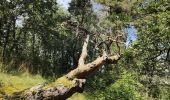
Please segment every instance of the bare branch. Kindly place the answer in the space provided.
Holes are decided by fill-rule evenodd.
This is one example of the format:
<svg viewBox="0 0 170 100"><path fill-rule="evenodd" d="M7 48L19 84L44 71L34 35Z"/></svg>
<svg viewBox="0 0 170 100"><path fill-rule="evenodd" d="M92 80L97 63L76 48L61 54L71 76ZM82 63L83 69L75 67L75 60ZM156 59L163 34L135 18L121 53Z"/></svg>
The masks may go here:
<svg viewBox="0 0 170 100"><path fill-rule="evenodd" d="M170 52L170 47L167 51L166 60L167 62L169 60Z"/></svg>
<svg viewBox="0 0 170 100"><path fill-rule="evenodd" d="M88 34L84 42L81 54L79 60L79 66L84 65L85 60L87 56L87 48L89 40L89 36Z"/></svg>
<svg viewBox="0 0 170 100"><path fill-rule="evenodd" d="M105 51L104 53L103 51L103 56L96 58L94 61L84 65L80 66L79 66L75 69L69 72L66 76L67 79L72 79L76 78L81 79L85 79L87 76L95 71L96 71L102 66L107 63L110 64L114 64L119 60L121 56L119 55L120 54L109 57L108 56Z"/></svg>
<svg viewBox="0 0 170 100"><path fill-rule="evenodd" d="M119 61L121 57L121 55L119 54L117 55L111 56L107 58L107 63L110 64L114 64L118 62L116 61Z"/></svg>

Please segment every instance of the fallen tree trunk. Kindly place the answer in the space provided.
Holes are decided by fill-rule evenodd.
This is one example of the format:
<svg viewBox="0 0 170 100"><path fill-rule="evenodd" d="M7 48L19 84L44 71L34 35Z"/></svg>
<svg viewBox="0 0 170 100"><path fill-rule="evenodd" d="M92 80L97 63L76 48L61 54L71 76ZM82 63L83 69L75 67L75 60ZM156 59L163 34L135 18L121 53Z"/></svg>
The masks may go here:
<svg viewBox="0 0 170 100"><path fill-rule="evenodd" d="M13 95L5 96L4 99L7 100L64 100L68 98L74 94L75 92L79 92L79 93L83 92L83 89L85 81L84 79L80 79L68 80L63 77L61 78L55 82L48 84L44 84L38 85L26 90L20 91L22 92L14 93Z"/></svg>
<svg viewBox="0 0 170 100"><path fill-rule="evenodd" d="M66 75L58 79L54 82L49 84L44 84L38 85L26 90L16 93L12 94L14 95L4 97L5 99L10 100L45 100L64 100L68 98L74 94L74 93L79 92L79 93L83 92L84 85L86 80L86 78L89 74L98 69L104 64L107 62L107 58L104 58L103 56L96 59L96 60L91 63L81 66L78 67L70 72ZM117 61L119 58L119 56L114 56L112 59L112 61Z"/></svg>
<svg viewBox="0 0 170 100"><path fill-rule="evenodd" d="M108 56L103 50L103 55L92 62L87 64L84 63L87 56L87 47L89 39L89 35L87 35L82 49L82 53L80 57L78 67L70 72L64 76L58 79L54 82L47 84L43 84L35 86L29 89L24 90L20 92L14 93L11 95L4 96L3 98L9 100L64 100L68 98L74 94L74 93L79 92L79 93L83 92L84 85L86 81L87 76L97 70L102 66L107 63L112 63L116 62L120 59L120 55Z"/></svg>

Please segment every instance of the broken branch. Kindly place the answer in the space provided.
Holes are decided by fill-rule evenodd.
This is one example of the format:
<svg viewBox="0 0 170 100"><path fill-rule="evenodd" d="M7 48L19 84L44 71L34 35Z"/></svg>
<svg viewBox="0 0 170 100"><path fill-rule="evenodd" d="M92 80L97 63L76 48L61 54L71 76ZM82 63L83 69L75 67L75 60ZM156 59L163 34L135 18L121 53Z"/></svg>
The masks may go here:
<svg viewBox="0 0 170 100"><path fill-rule="evenodd" d="M81 54L79 60L79 66L84 65L85 60L87 56L87 48L89 40L89 36L88 34L84 42Z"/></svg>

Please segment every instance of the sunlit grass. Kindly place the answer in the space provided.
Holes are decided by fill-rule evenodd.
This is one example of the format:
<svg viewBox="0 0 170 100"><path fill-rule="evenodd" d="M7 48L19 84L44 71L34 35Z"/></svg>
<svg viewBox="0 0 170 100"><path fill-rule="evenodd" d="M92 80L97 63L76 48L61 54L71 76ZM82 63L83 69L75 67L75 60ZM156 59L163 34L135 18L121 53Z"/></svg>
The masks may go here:
<svg viewBox="0 0 170 100"><path fill-rule="evenodd" d="M67 99L68 100L87 100L87 98L86 98L84 93L75 93L74 95Z"/></svg>
<svg viewBox="0 0 170 100"><path fill-rule="evenodd" d="M19 75L15 75L0 73L0 92L1 96L3 94L7 94L9 95L15 92L18 92L31 87L37 84L39 84L45 82L46 80L39 75L31 75L27 73L26 73Z"/></svg>

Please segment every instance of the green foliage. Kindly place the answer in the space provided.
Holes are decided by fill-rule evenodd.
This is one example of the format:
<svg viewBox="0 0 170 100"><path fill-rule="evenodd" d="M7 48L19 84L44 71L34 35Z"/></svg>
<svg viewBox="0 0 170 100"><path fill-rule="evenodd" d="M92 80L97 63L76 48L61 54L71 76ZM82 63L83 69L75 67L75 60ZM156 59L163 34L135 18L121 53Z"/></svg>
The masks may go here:
<svg viewBox="0 0 170 100"><path fill-rule="evenodd" d="M56 0L46 0L48 1L40 0L30 1L18 0L20 1L16 0L11 1L3 0L0 4L1 9L0 10L1 17L0 18L2 20L0 24L1 33L0 38L3 41L0 41L1 52L1 63L5 65L1 68L2 70L6 72L16 71L27 71L31 73L40 73L44 75L44 76L51 75L55 76L57 72L60 68L57 66L62 66L62 63L65 55L59 55L64 53L64 49L66 48L62 46L66 44L63 42L67 37L68 31L63 28L62 27L62 23L67 19L68 19L69 14L57 6ZM64 72L65 71L67 70L63 68ZM67 66L68 64L64 65Z"/></svg>
<svg viewBox="0 0 170 100"><path fill-rule="evenodd" d="M117 99L124 100L141 100L144 99L142 100L146 99L142 96L142 93L144 89L143 85L139 82L136 76L138 75L134 75L129 73L123 73L123 74L120 79L119 79L113 84L107 88L106 93L107 94L106 97L107 100L113 100Z"/></svg>
<svg viewBox="0 0 170 100"><path fill-rule="evenodd" d="M167 2L157 1L153 1L145 3L146 2L143 3L144 7L143 8L139 8L140 10L140 14L142 14L138 16L146 15L142 17L139 17L138 21L137 19L136 21L136 27L138 31L138 39L133 45L134 50L136 50L137 51L135 55L138 61L140 61L141 65L140 67L144 68L143 69L143 73L151 75L157 74L161 74L159 73L164 70L169 66L168 64L169 58L168 54L169 50L169 45L170 45L169 41L170 37L169 30L170 26L168 21L170 17L169 7L167 4L169 1L164 0ZM159 71L158 73L155 71Z"/></svg>
<svg viewBox="0 0 170 100"><path fill-rule="evenodd" d="M161 86L159 87L160 91L160 94L159 99L162 100L168 100L170 97L170 86Z"/></svg>
<svg viewBox="0 0 170 100"><path fill-rule="evenodd" d="M134 49L129 48L124 52L124 58L127 63L131 63L134 57L133 53L134 55L133 50Z"/></svg>
<svg viewBox="0 0 170 100"><path fill-rule="evenodd" d="M91 80L95 82L96 89L100 89L100 85L106 88L108 87L110 92L106 92L96 91L94 95L94 99L95 98L106 99L103 95L104 93L109 94L107 98L113 99L113 100L118 98L131 96L132 98L130 99L152 99L157 98L161 99L164 98L169 99L169 94L162 94L162 91L167 92L169 87L168 83L169 77L168 78L169 72L169 55L170 47L169 49L170 44L169 39L170 41L169 22L169 1L165 0L161 1L137 1L131 2L132 5L127 6L132 10L129 12L125 10L124 9L123 11L124 7L122 7L121 3L126 4L121 1L98 0L99 2L103 4L107 7L111 9L112 9L111 12L105 21L106 22L107 20L107 24L103 24L106 29L108 28L106 27L111 27L115 30L122 28L122 26L127 25L125 22L134 25L137 30L137 35L138 39L136 41L132 42L130 46L126 49L124 49L123 57L116 66L122 67L118 69L120 73L120 70L124 69L128 71L134 71L138 73L139 77L143 75L147 75L145 76L150 79L149 80L148 82L142 82L148 80L146 79L139 79L137 83L139 83L143 85L142 87L138 87L138 89L145 88L145 93L141 91L134 92L130 90L138 90L133 88L134 84L132 85L127 85L127 86L132 88L127 88L121 84L121 82L123 83L127 81L125 80L120 81L120 80L115 78L111 81L116 83L110 86L113 86L111 87L105 84L110 77L110 76L101 77L99 74L99 77L96 76L96 80ZM116 8L122 8L121 13L117 13ZM155 80L155 76L156 75L160 78ZM115 77L120 77L118 73ZM98 79L100 80L100 77L102 81L95 81ZM165 82L161 82L163 81L160 79L166 80ZM137 96L134 96L134 94L138 93ZM163 86L167 88L159 88ZM127 91L131 91L129 95ZM115 95L111 95L111 93L115 93ZM141 96L147 97L145 98L141 98ZM121 93L117 96L116 93ZM116 70L114 69L109 69L114 71ZM121 4L118 6L115 4ZM116 49L111 48L114 50ZM105 72L108 74L110 73ZM138 75L133 75L136 76Z"/></svg>
<svg viewBox="0 0 170 100"><path fill-rule="evenodd" d="M124 72L120 77L120 78L116 80L116 81L109 85L103 90L96 90L94 94L94 95L91 96L91 98L95 98L96 100L100 99L101 100L117 100L115 99L124 100L145 100L147 98L144 92L145 90L144 86L140 83L138 79L137 74Z"/></svg>

